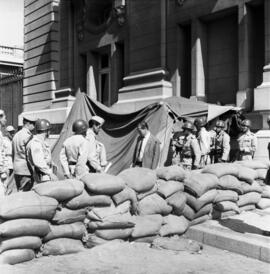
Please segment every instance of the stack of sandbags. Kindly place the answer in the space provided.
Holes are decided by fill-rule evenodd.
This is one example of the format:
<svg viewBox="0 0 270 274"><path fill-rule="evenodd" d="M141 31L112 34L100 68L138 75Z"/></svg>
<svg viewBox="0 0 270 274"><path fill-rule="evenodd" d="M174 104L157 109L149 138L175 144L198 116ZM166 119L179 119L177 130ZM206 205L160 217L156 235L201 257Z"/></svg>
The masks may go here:
<svg viewBox="0 0 270 274"><path fill-rule="evenodd" d="M260 209L266 209L270 208L270 186L268 185L265 185L261 186L262 190L261 194L261 198L257 204L256 207Z"/></svg>
<svg viewBox="0 0 270 274"><path fill-rule="evenodd" d="M183 211L183 215L189 220L191 221L190 225L198 224L210 219L211 217L211 213L213 208L213 204L217 195L217 191L216 189L218 184L218 180L217 176L209 173L200 173L191 171L185 180L185 190L187 201Z"/></svg>
<svg viewBox="0 0 270 274"><path fill-rule="evenodd" d="M49 220L50 222L55 214L58 202L55 198L39 195L33 191L28 192L20 192L9 195L0 200L0 218L2 222L0 225L0 235L1 239L0 248L0 264L14 264L30 260L35 257L35 252L39 250L42 244L42 238L50 232Z"/></svg>
<svg viewBox="0 0 270 274"><path fill-rule="evenodd" d="M83 249L82 239L85 232L85 227L83 222L85 218L85 208L81 207L79 203L71 202L75 199L83 194L84 189L84 185L81 181L74 179L61 180L63 181L48 182L36 185L33 189L36 193L43 197L49 197L57 200L60 205L57 209L49 225L49 232L42 238L43 244L41 248L41 255L60 255L79 252ZM65 206L71 204L71 209Z"/></svg>

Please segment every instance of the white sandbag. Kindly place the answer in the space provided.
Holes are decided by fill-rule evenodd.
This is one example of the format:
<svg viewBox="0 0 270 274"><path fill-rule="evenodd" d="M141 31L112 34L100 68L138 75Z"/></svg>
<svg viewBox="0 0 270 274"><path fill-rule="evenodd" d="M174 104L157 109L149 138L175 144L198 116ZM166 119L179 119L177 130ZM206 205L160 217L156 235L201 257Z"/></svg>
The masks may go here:
<svg viewBox="0 0 270 274"><path fill-rule="evenodd" d="M239 195L239 200L238 198L237 204L239 207L244 206L250 204L256 204L260 201L261 197L261 195L259 193L255 192L251 192L241 195Z"/></svg>
<svg viewBox="0 0 270 274"><path fill-rule="evenodd" d="M123 179L118 176L111 175L103 173L102 174L94 173L89 173L84 176L81 179L84 183L88 191L91 193L99 194L104 195L113 195L123 190L125 186L125 181L124 183Z"/></svg>
<svg viewBox="0 0 270 274"><path fill-rule="evenodd" d="M262 193L261 194L262 198L266 198L270 199L270 186L268 185L266 185L262 187Z"/></svg>
<svg viewBox="0 0 270 274"><path fill-rule="evenodd" d="M247 160L243 161L237 161L234 163L253 169L268 169L269 167L269 161L250 160Z"/></svg>
<svg viewBox="0 0 270 274"><path fill-rule="evenodd" d="M53 216L52 223L55 224L59 224L57 225L64 224L68 224L78 222L82 222L85 218L86 211L85 209L71 210L66 208L62 208L58 210L57 210L54 217Z"/></svg>
<svg viewBox="0 0 270 274"><path fill-rule="evenodd" d="M11 249L13 250L8 250L4 252L0 255L0 265L3 264L8 264L13 265L24 262L29 261L35 258L35 253L33 250L29 249Z"/></svg>
<svg viewBox="0 0 270 274"><path fill-rule="evenodd" d="M43 256L56 255L60 255L76 253L83 251L84 251L84 248L82 242L79 240L68 238L56 238L58 239L54 239L46 243L42 246L41 251Z"/></svg>
<svg viewBox="0 0 270 274"><path fill-rule="evenodd" d="M240 166L239 164L238 169L238 179L246 182L250 184L252 184L255 179L256 179L257 175L257 174L256 170L243 166Z"/></svg>
<svg viewBox="0 0 270 274"><path fill-rule="evenodd" d="M20 192L9 195L0 200L0 217L4 219L32 218L41 219L45 219L50 220L53 216L58 205L58 202L53 198L39 195L32 191L27 192Z"/></svg>
<svg viewBox="0 0 270 274"><path fill-rule="evenodd" d="M135 223L135 225L131 235L132 235L133 238L138 238L156 235L159 233L161 227L163 222L163 218L161 215L157 214L154 215L136 216L132 217Z"/></svg>
<svg viewBox="0 0 270 274"><path fill-rule="evenodd" d="M85 225L81 222L76 222L71 224L55 225L50 225L50 230L48 234L43 238L43 242L47 242L54 239L59 238L68 238L77 239L81 240L86 230Z"/></svg>
<svg viewBox="0 0 270 274"><path fill-rule="evenodd" d="M249 204L244 206L239 207L240 211L240 213L247 211L250 211L256 209L256 206L253 204Z"/></svg>
<svg viewBox="0 0 270 274"><path fill-rule="evenodd" d="M221 219L236 215L237 214L239 213L234 211L235 210L221 211L214 209L212 212L212 219L217 220L217 219ZM239 210L240 212L240 209Z"/></svg>
<svg viewBox="0 0 270 274"><path fill-rule="evenodd" d="M47 196L55 199L60 202L73 198L79 195L83 192L84 186L84 185L81 181L74 179L65 179L67 180L56 181L52 181L39 184L35 185L33 189L36 193L42 196Z"/></svg>
<svg viewBox="0 0 270 274"><path fill-rule="evenodd" d="M28 249L37 250L41 247L42 243L40 238L35 236L24 236L22 237L18 237L6 239L2 239L0 242L0 253L2 253L5 251L13 249Z"/></svg>
<svg viewBox="0 0 270 274"><path fill-rule="evenodd" d="M225 201L229 201L236 202L238 199L238 193L234 191L230 190L217 190L217 194L215 199L214 202L215 203Z"/></svg>
<svg viewBox="0 0 270 274"><path fill-rule="evenodd" d="M214 208L219 211L223 212L228 211L235 211L236 213L240 213L240 211L238 205L236 203L229 201L221 201L223 202L219 202L214 205Z"/></svg>
<svg viewBox="0 0 270 274"><path fill-rule="evenodd" d="M137 238L132 238L131 240L135 242L144 243L152 244L155 239L160 238L160 236L158 235L151 235L153 236L149 236Z"/></svg>
<svg viewBox="0 0 270 274"><path fill-rule="evenodd" d="M202 173L210 173L215 175L219 178L223 176L228 175L238 176L238 167L236 164L232 163L217 163L215 164L207 165L202 171Z"/></svg>
<svg viewBox="0 0 270 274"><path fill-rule="evenodd" d="M167 215L169 216L164 217L164 224L161 228L159 234L163 237L170 235L175 235L173 234L181 235L185 233L189 226L189 221L183 216Z"/></svg>
<svg viewBox="0 0 270 274"><path fill-rule="evenodd" d="M157 194L153 194L149 196L148 196L141 200L138 204L138 211L139 215L147 215L156 214L167 215L172 211L172 207L168 205L166 201L163 199Z"/></svg>
<svg viewBox="0 0 270 274"><path fill-rule="evenodd" d="M266 178L267 170L268 169L256 169L257 174L256 177L257 179L261 179L264 180Z"/></svg>
<svg viewBox="0 0 270 274"><path fill-rule="evenodd" d="M186 178L184 182L185 184L185 191L191 194L196 197L200 197L201 196L208 191L212 189L215 189L218 185L219 180L218 179L215 175L211 174L200 174L192 173L191 175Z"/></svg>
<svg viewBox="0 0 270 274"><path fill-rule="evenodd" d="M171 180L167 181L163 180L158 180L157 183L157 192L161 197L166 198L167 198L175 193L179 191L184 191L184 184L180 182Z"/></svg>
<svg viewBox="0 0 270 274"><path fill-rule="evenodd" d="M198 224L203 223L211 219L211 216L208 214L201 216L197 218L195 218L190 222L190 226L193 226Z"/></svg>
<svg viewBox="0 0 270 274"><path fill-rule="evenodd" d="M103 239L108 240L122 239L126 239L129 238L133 230L132 228L129 228L125 229L105 229L97 230L95 231L95 235Z"/></svg>
<svg viewBox="0 0 270 274"><path fill-rule="evenodd" d="M112 204L112 200L109 196L105 195L91 195L87 193L88 192L84 190L79 196L73 198L67 202L65 203L65 207L66 207L73 210L84 208L91 206L109 206Z"/></svg>
<svg viewBox="0 0 270 274"><path fill-rule="evenodd" d="M105 244L112 241L106 240L103 239L99 237L94 234L90 233L89 232L86 236L85 234L83 241L86 248L92 248L99 245ZM116 243L117 242L123 242L123 240L121 239L116 239L114 240L112 240Z"/></svg>
<svg viewBox="0 0 270 274"><path fill-rule="evenodd" d="M245 194L249 192L255 192L262 193L263 191L263 189L258 182L254 181L253 182L252 184L249 184L243 181L241 181L243 192L243 194Z"/></svg>
<svg viewBox="0 0 270 274"><path fill-rule="evenodd" d="M194 209L187 204L185 204L182 214L186 219L190 220L190 221L194 219L196 213Z"/></svg>
<svg viewBox="0 0 270 274"><path fill-rule="evenodd" d="M270 199L266 198L261 198L257 204L256 206L260 209L263 209L270 208Z"/></svg>
<svg viewBox="0 0 270 274"><path fill-rule="evenodd" d="M234 176L230 175L226 175L219 178L218 187L220 189L227 190L231 190L235 191L239 194L243 194L243 190L241 182Z"/></svg>
<svg viewBox="0 0 270 274"><path fill-rule="evenodd" d="M185 170L181 167L176 165L172 165L174 166L162 167L157 169L157 177L161 179L167 180L183 181L185 178L186 174Z"/></svg>
<svg viewBox="0 0 270 274"><path fill-rule="evenodd" d="M181 216L184 209L185 204L187 199L185 193L181 192L183 191L179 191L175 193L168 198L167 197L166 201L169 206L172 206L173 210L172 212L174 215Z"/></svg>
<svg viewBox="0 0 270 274"><path fill-rule="evenodd" d="M137 193L137 200L139 201L143 199L148 196L157 192L157 185L155 184L152 189L151 189L146 192Z"/></svg>
<svg viewBox="0 0 270 274"><path fill-rule="evenodd" d="M27 236L35 236L42 237L46 235L49 231L49 223L47 220L37 219L17 219L13 220L10 220L0 224L0 237L3 238L9 238Z"/></svg>
<svg viewBox="0 0 270 274"><path fill-rule="evenodd" d="M207 204L201 208L198 212L196 212L193 218L194 219L199 218L205 215L210 215L210 212L211 214L213 208L213 204L212 203L208 203L210 204Z"/></svg>
<svg viewBox="0 0 270 274"><path fill-rule="evenodd" d="M129 200L133 203L136 203L137 201L136 192L131 188L126 186L122 191L112 196L112 198L116 205L117 205Z"/></svg>
<svg viewBox="0 0 270 274"><path fill-rule="evenodd" d="M118 174L118 176L124 180L125 184L139 193L144 192L146 192L153 188L157 179L155 171L151 170L152 169L136 167L134 168L130 168L125 170Z"/></svg>

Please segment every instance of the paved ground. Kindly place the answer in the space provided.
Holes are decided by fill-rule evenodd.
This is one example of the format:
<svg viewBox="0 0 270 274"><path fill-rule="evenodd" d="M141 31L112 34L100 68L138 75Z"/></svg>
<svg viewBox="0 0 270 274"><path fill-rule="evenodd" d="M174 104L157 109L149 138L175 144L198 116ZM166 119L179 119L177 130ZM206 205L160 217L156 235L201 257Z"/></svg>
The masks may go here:
<svg viewBox="0 0 270 274"><path fill-rule="evenodd" d="M15 274L35 274L68 273L72 274L76 273L105 274L132 274L143 273L168 274L172 273L177 274L202 274L211 273L215 274L230 273L245 274L270 273L270 265L260 261L211 247L205 246L201 254L192 254L182 251L178 252L169 250L159 250L151 248L146 244L138 243L118 243L112 242L105 245L96 247L81 253L69 255L48 257L43 257L29 262L14 266L0 266L0 274L10 273Z"/></svg>

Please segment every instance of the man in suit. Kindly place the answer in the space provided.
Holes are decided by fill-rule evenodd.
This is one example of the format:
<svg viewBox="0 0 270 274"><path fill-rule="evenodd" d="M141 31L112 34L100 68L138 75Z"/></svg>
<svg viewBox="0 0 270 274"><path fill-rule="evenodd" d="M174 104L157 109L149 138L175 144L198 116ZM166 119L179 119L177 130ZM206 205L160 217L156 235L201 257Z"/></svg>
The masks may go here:
<svg viewBox="0 0 270 274"><path fill-rule="evenodd" d="M139 138L138 136L137 141L133 157L133 167L143 167L147 168L154 169L157 167L159 161L160 153L160 144L159 140L150 133L149 128L147 123L143 121L137 126L137 129L139 133Z"/></svg>

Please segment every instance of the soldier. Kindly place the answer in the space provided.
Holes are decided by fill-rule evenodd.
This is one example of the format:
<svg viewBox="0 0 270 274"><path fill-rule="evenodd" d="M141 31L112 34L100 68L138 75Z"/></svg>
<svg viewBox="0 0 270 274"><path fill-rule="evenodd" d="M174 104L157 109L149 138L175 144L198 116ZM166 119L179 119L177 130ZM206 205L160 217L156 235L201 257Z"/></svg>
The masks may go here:
<svg viewBox="0 0 270 274"><path fill-rule="evenodd" d="M53 181L58 179L53 173L53 167L50 148L46 141L48 138L50 133L51 125L49 121L45 119L37 119L35 126L36 134L29 142L26 147L26 154L27 160L29 164L31 172L36 183L42 183L48 181Z"/></svg>
<svg viewBox="0 0 270 274"><path fill-rule="evenodd" d="M33 136L32 133L35 127L35 121L37 120L32 117L28 116L23 116L23 125L22 129L17 132L14 136L12 141L13 157L13 161L14 177L16 182L17 190L20 191L28 191L32 189L33 185L33 178L31 177L31 173L27 164L26 157L26 147L27 143L31 140Z"/></svg>
<svg viewBox="0 0 270 274"><path fill-rule="evenodd" d="M79 119L73 123L72 128L74 135L66 139L62 147L60 154L60 160L62 167L64 171L64 176L67 178L73 178L78 177L84 173L89 171L87 164L87 158L85 161L83 166L77 166L83 162L79 158L84 156L87 152L89 148L89 144L85 137L86 137L86 133L88 128L87 122L83 120Z"/></svg>
<svg viewBox="0 0 270 274"><path fill-rule="evenodd" d="M203 167L209 163L210 163L210 156L209 158L210 148L211 138L209 133L206 129L205 127L206 123L204 118L197 118L196 120L195 118L194 124L197 130L197 138L199 145L201 153L200 166L201 167Z"/></svg>
<svg viewBox="0 0 270 274"><path fill-rule="evenodd" d="M189 121L184 123L183 127L183 135L178 138L177 140L173 140L172 145L172 149L174 153L172 163L181 166L185 169L189 170L194 169L198 169L201 157L201 154L198 142L196 138L192 133L194 129L193 124Z"/></svg>
<svg viewBox="0 0 270 274"><path fill-rule="evenodd" d="M257 148L257 138L254 133L253 134L250 130L251 125L251 121L247 119L246 119L242 121L242 132L239 136L237 140L238 142L238 156L239 160L252 160L254 156L254 154Z"/></svg>
<svg viewBox="0 0 270 274"><path fill-rule="evenodd" d="M217 120L215 128L216 134L213 139L213 142L211 147L211 151L214 159L214 163L227 162L229 157L230 147L230 138L228 134L224 131L225 125L224 121L220 121L222 120L218 121Z"/></svg>

